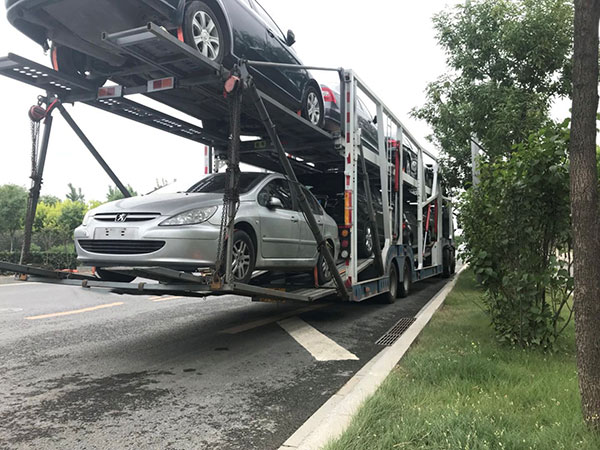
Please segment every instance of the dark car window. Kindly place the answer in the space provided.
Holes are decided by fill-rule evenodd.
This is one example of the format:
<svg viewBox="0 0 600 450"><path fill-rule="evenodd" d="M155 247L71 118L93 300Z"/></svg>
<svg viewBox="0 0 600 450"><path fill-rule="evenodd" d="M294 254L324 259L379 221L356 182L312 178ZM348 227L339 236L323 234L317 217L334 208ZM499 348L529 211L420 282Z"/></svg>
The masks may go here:
<svg viewBox="0 0 600 450"><path fill-rule="evenodd" d="M220 174L216 174L205 178L192 187L186 192L190 193L224 193L226 185L226 176L225 172ZM240 176L240 193L247 193L268 175L265 173L242 173Z"/></svg>
<svg viewBox="0 0 600 450"><path fill-rule="evenodd" d="M285 42L285 38L283 33L279 27L257 0L253 0L254 5L256 11L259 15L267 24L270 29L281 39Z"/></svg>
<svg viewBox="0 0 600 450"><path fill-rule="evenodd" d="M279 198L283 205L283 209L289 210L293 210L293 198L291 192L290 186L288 181L283 179L277 179L268 183L261 191L258 196L258 203L262 206L266 207L271 197Z"/></svg>

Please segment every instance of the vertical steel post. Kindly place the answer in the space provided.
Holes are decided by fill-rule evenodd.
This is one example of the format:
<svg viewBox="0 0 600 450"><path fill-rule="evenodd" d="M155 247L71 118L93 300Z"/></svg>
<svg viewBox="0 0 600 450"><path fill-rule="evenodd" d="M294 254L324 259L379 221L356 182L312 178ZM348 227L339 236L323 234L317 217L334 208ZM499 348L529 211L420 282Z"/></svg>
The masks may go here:
<svg viewBox="0 0 600 450"><path fill-rule="evenodd" d="M405 244L404 239L403 225L404 221L404 162L403 131L402 125L398 124L397 127L397 141L399 146L398 150L399 160L399 175L398 173L399 181L399 190L396 203L398 234L398 241L401 245Z"/></svg>
<svg viewBox="0 0 600 450"><path fill-rule="evenodd" d="M356 148L356 142L361 136L357 136L356 125L356 115L355 102L356 95L354 75L352 71L346 71L344 77L344 87L341 91L345 92L342 102L345 110L345 128L345 132L343 136L345 145L345 170L344 174L345 182L345 225L351 228L350 241L350 256L347 262L347 268L346 272L348 280L354 283L358 281L358 251L357 220L357 191Z"/></svg>
<svg viewBox="0 0 600 450"><path fill-rule="evenodd" d="M125 198L131 197L131 193L129 191L112 170L98 152L64 107L59 101L56 105L61 114L72 129L105 171L121 192Z"/></svg>
<svg viewBox="0 0 600 450"><path fill-rule="evenodd" d="M33 226L39 200L43 179L43 175L51 131L52 127L53 119L50 111L44 122L44 131L42 139L40 151L36 165L36 169L34 174L32 174L32 185L29 193L26 218L25 220L24 237L20 258L20 264L27 264L30 260L30 254Z"/></svg>
<svg viewBox="0 0 600 450"><path fill-rule="evenodd" d="M418 185L417 192L417 223L418 231L417 229L418 243L418 268L420 271L423 267L424 242L423 227L423 201L425 180L424 179L423 151L419 146L418 151L418 164L417 185Z"/></svg>
<svg viewBox="0 0 600 450"><path fill-rule="evenodd" d="M387 250L391 242L391 224L390 209L389 186L390 163L387 151L388 147L386 140L384 117L384 110L381 104L379 102L376 106L377 110L378 143L379 151L378 157L379 161L383 210L383 218L385 242L384 250L384 254L387 254Z"/></svg>

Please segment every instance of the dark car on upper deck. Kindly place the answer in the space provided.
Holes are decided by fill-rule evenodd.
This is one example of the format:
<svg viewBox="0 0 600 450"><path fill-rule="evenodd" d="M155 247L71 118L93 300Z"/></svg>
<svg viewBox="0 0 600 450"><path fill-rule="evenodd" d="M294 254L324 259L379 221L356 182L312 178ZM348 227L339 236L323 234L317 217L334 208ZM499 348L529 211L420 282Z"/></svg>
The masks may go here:
<svg viewBox="0 0 600 450"><path fill-rule="evenodd" d="M302 64L292 47L295 41L294 32L288 31L285 35L264 8L255 0L44 0L5 0L8 19L19 30L51 52L53 67L57 70L88 79L100 85L113 76L135 65L130 56L102 40L102 33L113 33L144 26L151 21L164 28L211 60L230 68L240 59L298 65ZM300 112L315 125L324 126L324 107L320 86L307 70L262 66L250 68L259 88L294 112Z"/></svg>

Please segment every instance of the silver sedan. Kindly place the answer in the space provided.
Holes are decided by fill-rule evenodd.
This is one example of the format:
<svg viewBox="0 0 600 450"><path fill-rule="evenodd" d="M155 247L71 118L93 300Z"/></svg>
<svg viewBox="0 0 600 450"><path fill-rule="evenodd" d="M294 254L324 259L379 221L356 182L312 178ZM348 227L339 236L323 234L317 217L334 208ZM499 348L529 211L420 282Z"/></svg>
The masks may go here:
<svg viewBox="0 0 600 450"><path fill-rule="evenodd" d="M101 269L114 266L165 267L191 272L204 268L214 268L216 264L225 186L225 174L214 174L203 179L185 192L170 194L160 194L124 199L108 203L88 212L81 226L75 230L75 244L79 261L85 265L95 266L99 277L113 281L131 281L132 278ZM233 273L237 281L248 282L254 270L311 271L316 267L320 284L331 280L331 274L323 257L319 255L314 237L293 193L289 182L282 174L241 173L240 186L240 207L236 216L233 249ZM339 253L338 226L308 190L303 188L317 221L334 257Z"/></svg>

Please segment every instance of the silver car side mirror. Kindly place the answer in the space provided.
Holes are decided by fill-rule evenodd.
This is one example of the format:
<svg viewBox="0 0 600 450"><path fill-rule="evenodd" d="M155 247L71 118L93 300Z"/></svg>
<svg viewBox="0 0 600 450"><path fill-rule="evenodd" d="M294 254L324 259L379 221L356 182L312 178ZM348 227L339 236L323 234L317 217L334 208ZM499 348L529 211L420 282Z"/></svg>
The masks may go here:
<svg viewBox="0 0 600 450"><path fill-rule="evenodd" d="M283 204L281 200L279 198L275 197L271 197L268 202L267 205L268 208L273 209L281 209L283 208Z"/></svg>

